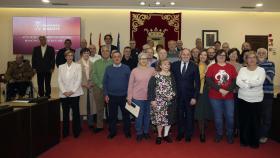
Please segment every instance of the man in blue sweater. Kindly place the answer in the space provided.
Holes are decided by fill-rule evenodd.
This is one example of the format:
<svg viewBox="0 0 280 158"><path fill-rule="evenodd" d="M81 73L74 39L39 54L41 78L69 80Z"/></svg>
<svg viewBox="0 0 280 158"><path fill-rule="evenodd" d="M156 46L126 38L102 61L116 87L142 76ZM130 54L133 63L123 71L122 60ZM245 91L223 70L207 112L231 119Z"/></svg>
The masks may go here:
<svg viewBox="0 0 280 158"><path fill-rule="evenodd" d="M105 71L103 81L103 90L105 98L105 102L108 103L109 109L109 132L108 139L113 139L116 135L117 130L116 127L118 112L118 107L119 105L122 113L122 117L124 125L123 129L126 137L129 138L131 137L130 128L130 116L129 112L125 109L127 92L129 79L130 75L130 68L126 65L121 63L122 57L121 53L117 51L112 52L113 65L108 66Z"/></svg>
<svg viewBox="0 0 280 158"><path fill-rule="evenodd" d="M272 112L272 108L274 93L274 84L273 84L275 73L275 67L274 63L267 60L268 54L267 55L267 50L264 48L259 48L257 51L257 55L259 62L259 66L265 69L266 74L266 78L264 83L263 86L264 93L264 97L261 108L261 116L260 135L260 143L266 143L268 139L268 133L270 129L271 125Z"/></svg>

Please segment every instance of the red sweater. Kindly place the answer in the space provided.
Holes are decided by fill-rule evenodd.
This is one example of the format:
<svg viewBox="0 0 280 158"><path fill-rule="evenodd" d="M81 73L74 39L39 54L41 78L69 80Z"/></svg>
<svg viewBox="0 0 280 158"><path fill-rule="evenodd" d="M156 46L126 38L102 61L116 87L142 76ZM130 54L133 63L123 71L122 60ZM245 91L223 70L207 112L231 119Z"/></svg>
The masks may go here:
<svg viewBox="0 0 280 158"><path fill-rule="evenodd" d="M227 64L223 66L221 66L216 63L216 64L211 65L208 69L206 73L206 77L211 78L214 82L217 85L221 88L227 90L232 83L236 78L237 77L237 73L235 67L230 64ZM222 95L219 91L212 87L211 88L209 92L209 98L216 99L233 99L233 92L229 92L226 96L222 96Z"/></svg>

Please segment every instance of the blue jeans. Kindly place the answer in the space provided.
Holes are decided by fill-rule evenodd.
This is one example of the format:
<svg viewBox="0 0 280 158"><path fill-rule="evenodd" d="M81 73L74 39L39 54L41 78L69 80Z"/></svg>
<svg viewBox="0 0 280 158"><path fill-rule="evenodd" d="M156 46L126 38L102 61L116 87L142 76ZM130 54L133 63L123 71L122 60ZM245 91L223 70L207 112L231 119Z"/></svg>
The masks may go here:
<svg viewBox="0 0 280 158"><path fill-rule="evenodd" d="M149 101L145 100L140 100L132 99L132 103L133 102L140 107L140 109L139 113L138 118L136 118L135 126L136 128L136 134L138 135L147 134L149 133L150 117L150 105Z"/></svg>
<svg viewBox="0 0 280 158"><path fill-rule="evenodd" d="M212 107L214 115L215 124L216 130L216 135L218 135L222 136L223 134L223 116L225 117L226 123L226 133L228 137L232 137L233 133L234 121L234 100L232 99L211 99L210 97L210 100Z"/></svg>

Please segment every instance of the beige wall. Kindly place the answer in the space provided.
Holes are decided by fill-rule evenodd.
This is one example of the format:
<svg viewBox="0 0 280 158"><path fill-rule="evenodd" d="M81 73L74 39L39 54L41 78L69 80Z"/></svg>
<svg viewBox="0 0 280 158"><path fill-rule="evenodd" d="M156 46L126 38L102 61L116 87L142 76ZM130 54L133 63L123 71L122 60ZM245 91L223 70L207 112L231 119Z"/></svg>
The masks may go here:
<svg viewBox="0 0 280 158"><path fill-rule="evenodd" d="M182 38L185 47L191 48L194 47L194 39L201 36L201 30L208 30L215 29L219 30L219 40L222 42L228 41L231 47L235 47L240 48L244 38L245 34L250 35L266 35L271 33L274 38L274 46L278 52L280 49L280 13L252 12L237 12L207 11L163 10L139 10L117 9L43 9L41 8L35 9L15 8L0 8L0 36L1 34L0 43L0 51L1 55L0 60L0 73L4 73L6 69L6 61L15 59L12 53L12 16L80 16L82 20L82 36L88 38L90 32L93 32L93 41L96 45L98 42L98 35L101 31L102 35L111 32L115 39L114 44L116 41L117 33L119 32L121 36L121 44L122 48L128 44L129 38L129 19L130 11L149 12L182 12ZM269 58L276 63L277 73L275 83L279 86L280 76L279 77L280 69L278 69L280 62L280 54L278 53L275 55L270 54ZM55 71L52 82L52 86L57 87L57 72ZM30 59L30 56L25 57ZM35 84L36 86L36 81L34 79Z"/></svg>

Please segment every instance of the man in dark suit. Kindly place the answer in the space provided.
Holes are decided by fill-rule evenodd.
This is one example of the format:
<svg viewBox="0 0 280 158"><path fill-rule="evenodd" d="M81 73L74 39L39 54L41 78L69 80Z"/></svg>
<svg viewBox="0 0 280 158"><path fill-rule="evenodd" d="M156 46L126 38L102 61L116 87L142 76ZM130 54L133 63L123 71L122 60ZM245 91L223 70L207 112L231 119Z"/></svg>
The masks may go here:
<svg viewBox="0 0 280 158"><path fill-rule="evenodd" d="M66 61L64 53L68 50L70 49L71 50L74 52L75 52L75 50L71 48L72 44L72 41L70 39L66 39L64 43L64 48L60 49L57 54L56 57L56 65L58 69L59 65L61 65L65 63Z"/></svg>
<svg viewBox="0 0 280 158"><path fill-rule="evenodd" d="M178 115L178 135L176 139L179 141L185 136L185 141L190 143L193 132L194 126L194 110L198 95L199 95L200 85L200 78L198 66L190 60L191 56L190 50L188 49L183 49L180 53L180 60L173 63L171 67L175 80L177 89L177 93Z"/></svg>
<svg viewBox="0 0 280 158"><path fill-rule="evenodd" d="M39 38L40 42L40 46L34 47L32 55L32 67L35 73L36 72L37 73L37 77L38 89L39 96L46 96L49 98L50 98L51 90L51 85L50 85L52 73L54 71L55 65L55 53L54 48L48 45L47 44L47 40L45 36L40 36Z"/></svg>
<svg viewBox="0 0 280 158"><path fill-rule="evenodd" d="M111 34L106 34L104 37L104 39L105 45L102 45L99 50L99 55L101 55L101 50L102 46L106 46L109 50L110 52L110 56L111 58L111 54L113 50L118 50L117 46L113 45L112 44L113 39Z"/></svg>

